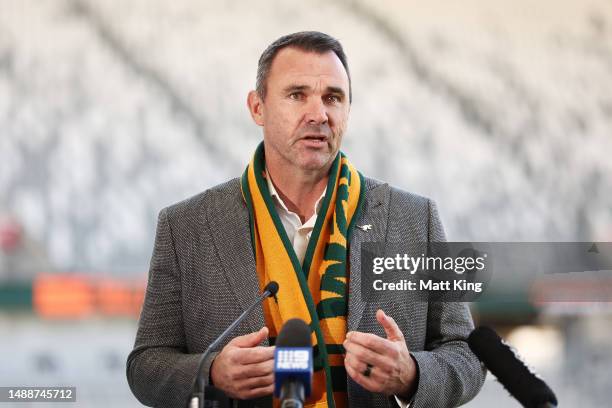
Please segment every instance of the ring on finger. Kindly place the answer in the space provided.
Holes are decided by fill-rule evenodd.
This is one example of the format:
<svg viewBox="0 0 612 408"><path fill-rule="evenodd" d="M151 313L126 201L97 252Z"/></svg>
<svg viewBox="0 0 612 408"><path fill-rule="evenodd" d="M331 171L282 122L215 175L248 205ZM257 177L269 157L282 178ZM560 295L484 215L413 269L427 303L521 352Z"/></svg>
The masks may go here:
<svg viewBox="0 0 612 408"><path fill-rule="evenodd" d="M368 377L370 376L373 368L373 365L372 365L368 363L366 365L366 369L362 372L363 376Z"/></svg>

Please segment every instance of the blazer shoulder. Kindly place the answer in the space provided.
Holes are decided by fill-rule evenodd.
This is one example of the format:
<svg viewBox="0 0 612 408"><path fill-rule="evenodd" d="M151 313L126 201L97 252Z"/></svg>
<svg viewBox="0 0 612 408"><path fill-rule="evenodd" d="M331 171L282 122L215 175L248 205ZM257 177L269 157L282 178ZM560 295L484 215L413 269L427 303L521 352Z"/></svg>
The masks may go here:
<svg viewBox="0 0 612 408"><path fill-rule="evenodd" d="M446 235L438 211L435 201L427 197L406 191L395 187L391 187L390 202L390 218L410 226L413 236L417 236L423 242L441 242L446 241Z"/></svg>
<svg viewBox="0 0 612 408"><path fill-rule="evenodd" d="M434 202L430 198L411 192L405 190L397 187L391 186L390 191L391 200L392 204L407 205L413 209L422 208L427 209Z"/></svg>
<svg viewBox="0 0 612 408"><path fill-rule="evenodd" d="M363 177L364 181L365 191L367 192L373 190L380 189L381 187L384 188L388 188L388 184L384 182L377 179L365 176Z"/></svg>
<svg viewBox="0 0 612 408"><path fill-rule="evenodd" d="M168 213L168 218L173 219L197 216L205 213L206 209L212 206L217 206L224 209L222 201L235 202L242 199L242 194L240 188L240 178L233 178L233 179L217 185L206 190L164 208L162 211Z"/></svg>
<svg viewBox="0 0 612 408"><path fill-rule="evenodd" d="M419 195L394 186L390 186L388 183L369 177L364 177L364 182L366 194L370 194L387 195L391 205L409 205L410 207L417 208L417 207L426 208L434 201L429 198Z"/></svg>

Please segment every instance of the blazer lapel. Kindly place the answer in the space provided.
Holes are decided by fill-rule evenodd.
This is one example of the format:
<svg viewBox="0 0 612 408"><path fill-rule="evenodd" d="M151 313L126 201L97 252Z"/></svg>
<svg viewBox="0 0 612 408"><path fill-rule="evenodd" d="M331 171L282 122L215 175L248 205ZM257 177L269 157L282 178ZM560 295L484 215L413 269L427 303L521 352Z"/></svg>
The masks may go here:
<svg viewBox="0 0 612 408"><path fill-rule="evenodd" d="M251 240L248 209L245 204L240 190L239 179L234 179L227 191L215 191L214 205L208 207L208 219L216 249L220 259L222 268L230 289L244 311L260 296L260 292ZM247 319L252 331L256 331L265 325L263 309L260 305Z"/></svg>
<svg viewBox="0 0 612 408"><path fill-rule="evenodd" d="M349 331L357 329L361 320L366 304L362 297L361 278L361 244L364 242L384 242L386 237L389 206L389 188L388 184L379 184L370 179L366 179L366 185L365 200L360 214L354 225L349 245L350 255L350 265L348 311L348 319L347 326Z"/></svg>

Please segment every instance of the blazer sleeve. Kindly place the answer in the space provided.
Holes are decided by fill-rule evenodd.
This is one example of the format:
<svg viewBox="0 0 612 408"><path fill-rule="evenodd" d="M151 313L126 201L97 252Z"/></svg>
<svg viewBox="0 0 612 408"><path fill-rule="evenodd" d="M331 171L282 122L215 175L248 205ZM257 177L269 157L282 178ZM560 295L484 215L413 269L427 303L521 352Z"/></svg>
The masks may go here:
<svg viewBox="0 0 612 408"><path fill-rule="evenodd" d="M139 322L134 348L127 358L127 377L130 388L139 401L145 405L159 407L175 407L186 406L195 380L197 368L201 354L188 354L183 323L182 305L181 272L170 225L168 218L168 210L164 209L159 214L154 248L150 266L147 288ZM206 360L204 376L209 376L208 371L216 354L215 352Z"/></svg>
<svg viewBox="0 0 612 408"><path fill-rule="evenodd" d="M410 408L431 407L452 407L464 404L473 398L481 388L486 374L485 368L471 351L467 343L467 338L474 326L471 315L467 304L459 302L430 302L428 310L426 342L424 351L417 351L411 353L417 363L419 373L417 390ZM434 202L429 200L428 238L430 242L446 242L444 231Z"/></svg>

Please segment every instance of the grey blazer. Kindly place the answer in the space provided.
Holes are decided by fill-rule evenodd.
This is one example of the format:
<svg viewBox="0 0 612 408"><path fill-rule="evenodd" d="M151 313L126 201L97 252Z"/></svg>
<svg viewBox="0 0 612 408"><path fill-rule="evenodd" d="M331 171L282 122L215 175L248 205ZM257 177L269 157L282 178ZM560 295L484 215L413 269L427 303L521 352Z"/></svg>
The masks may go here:
<svg viewBox="0 0 612 408"><path fill-rule="evenodd" d="M127 377L132 392L145 405L160 407L185 407L194 383L199 355L260 294L250 237L248 212L241 195L239 179L234 179L160 211L144 304L139 322L134 348L127 358ZM372 230L354 229L350 243L350 273L348 319L348 329L386 335L375 319L375 311L380 308L393 317L403 332L409 349L417 362L419 371L418 388L410 408L456 406L467 402L477 394L484 380L485 371L465 341L473 326L469 309L463 303L418 302L407 295L405 302L383 301L369 303L362 299L360 269L360 242L425 242L445 240L444 232L434 204L431 200L393 188L376 180L366 178L364 206L355 225L371 224ZM347 387L350 407L387 407L395 405L394 399L367 391L348 377ZM236 336L256 331L264 325L263 310L259 307L235 332ZM212 353L206 364L205 377L216 354Z"/></svg>

